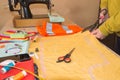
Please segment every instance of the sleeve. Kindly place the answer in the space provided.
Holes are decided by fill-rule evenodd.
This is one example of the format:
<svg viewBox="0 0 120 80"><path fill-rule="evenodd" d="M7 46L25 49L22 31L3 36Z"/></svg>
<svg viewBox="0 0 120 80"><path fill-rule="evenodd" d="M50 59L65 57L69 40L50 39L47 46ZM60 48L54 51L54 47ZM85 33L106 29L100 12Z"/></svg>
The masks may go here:
<svg viewBox="0 0 120 80"><path fill-rule="evenodd" d="M103 9L107 9L108 1L109 0L101 0L100 3L100 8Z"/></svg>
<svg viewBox="0 0 120 80"><path fill-rule="evenodd" d="M99 29L103 34L104 35L106 36L115 32L115 33L120 32L120 10L119 12L115 14L115 15L111 17L100 26Z"/></svg>

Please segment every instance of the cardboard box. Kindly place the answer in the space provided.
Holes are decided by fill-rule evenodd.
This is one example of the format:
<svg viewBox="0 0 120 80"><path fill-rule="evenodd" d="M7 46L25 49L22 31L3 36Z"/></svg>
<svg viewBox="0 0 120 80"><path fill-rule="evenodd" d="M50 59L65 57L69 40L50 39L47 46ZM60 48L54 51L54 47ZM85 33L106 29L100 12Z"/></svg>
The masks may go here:
<svg viewBox="0 0 120 80"><path fill-rule="evenodd" d="M19 16L15 16L13 20L13 23L14 27L18 28L29 27L35 27L37 25L41 25L43 21L45 21L49 22L49 19L47 15L36 15L35 17L34 15L32 19L21 19L21 17Z"/></svg>

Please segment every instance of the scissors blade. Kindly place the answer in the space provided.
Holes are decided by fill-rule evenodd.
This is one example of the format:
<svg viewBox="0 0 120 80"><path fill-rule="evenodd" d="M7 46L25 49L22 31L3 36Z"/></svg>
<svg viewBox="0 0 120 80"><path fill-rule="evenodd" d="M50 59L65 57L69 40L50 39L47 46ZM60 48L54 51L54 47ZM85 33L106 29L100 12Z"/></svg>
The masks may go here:
<svg viewBox="0 0 120 80"><path fill-rule="evenodd" d="M82 30L82 33L88 30L90 31L90 32L99 27L99 23L98 19L95 23L87 27Z"/></svg>
<svg viewBox="0 0 120 80"><path fill-rule="evenodd" d="M71 55L75 49L74 47L68 54Z"/></svg>
<svg viewBox="0 0 120 80"><path fill-rule="evenodd" d="M87 27L82 30L82 33L90 29L93 25L91 25Z"/></svg>

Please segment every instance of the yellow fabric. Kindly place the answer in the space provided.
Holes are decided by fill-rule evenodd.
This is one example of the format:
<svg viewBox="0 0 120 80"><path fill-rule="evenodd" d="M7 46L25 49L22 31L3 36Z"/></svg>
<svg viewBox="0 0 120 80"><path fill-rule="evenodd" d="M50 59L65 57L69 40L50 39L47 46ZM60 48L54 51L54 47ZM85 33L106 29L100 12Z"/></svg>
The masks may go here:
<svg viewBox="0 0 120 80"><path fill-rule="evenodd" d="M40 59L35 59L35 62L38 64L39 68L39 73L47 80L120 80L120 75L119 77L120 71L120 57L115 53L102 44L93 36L88 32L83 32L85 33L79 33L71 35L59 36L47 37L43 37L39 38L37 42L33 42L31 43L29 51L32 51L36 49L34 48L39 48L39 52L37 54L39 58ZM63 56L73 49L74 47L75 49L73 53L72 53L70 58L71 58L72 61L69 63L62 62L58 63L56 63L58 57Z"/></svg>
<svg viewBox="0 0 120 80"><path fill-rule="evenodd" d="M103 9L107 9L107 1L109 0L101 0L100 3L100 8Z"/></svg>
<svg viewBox="0 0 120 80"><path fill-rule="evenodd" d="M117 33L118 36L120 36L120 5L119 7L120 3L120 0L101 0L101 5L100 5L102 10L103 9L105 8L108 9L108 13L110 18L102 25L99 27L100 31L106 36L113 33L113 32Z"/></svg>

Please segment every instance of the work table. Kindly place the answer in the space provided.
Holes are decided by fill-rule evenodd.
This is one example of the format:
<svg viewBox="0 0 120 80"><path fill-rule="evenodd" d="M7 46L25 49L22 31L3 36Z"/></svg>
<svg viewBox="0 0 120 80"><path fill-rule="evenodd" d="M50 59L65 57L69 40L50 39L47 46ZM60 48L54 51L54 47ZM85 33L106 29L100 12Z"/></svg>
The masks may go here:
<svg viewBox="0 0 120 80"><path fill-rule="evenodd" d="M69 35L60 36L44 37L39 36L38 40L35 42L30 41L29 52L32 52L36 49L34 48L38 48L40 50L36 53L38 57L37 59L35 56L33 58L35 62L38 66L39 70L39 75L41 75L47 80L119 80L120 78L119 76L120 72L120 57L114 52L101 43L92 35L87 31L83 33L79 32L75 34ZM6 30L13 29L18 29L28 31L37 31L35 27L23 28L14 28L12 20L13 20L13 15L11 18L5 25L0 32L4 32ZM62 62L58 63L56 63L57 59L59 56L63 56L69 52L72 48L76 48L75 49L70 58L71 58L72 61L69 63Z"/></svg>

